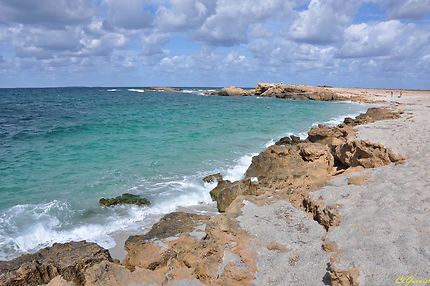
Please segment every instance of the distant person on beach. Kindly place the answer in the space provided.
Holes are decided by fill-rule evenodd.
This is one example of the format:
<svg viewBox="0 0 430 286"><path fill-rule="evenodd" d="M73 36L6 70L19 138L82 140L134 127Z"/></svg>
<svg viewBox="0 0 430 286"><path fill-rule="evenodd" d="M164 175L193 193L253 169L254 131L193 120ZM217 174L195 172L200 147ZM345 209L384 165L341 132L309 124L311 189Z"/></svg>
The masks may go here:
<svg viewBox="0 0 430 286"><path fill-rule="evenodd" d="M402 90L400 90L399 97L400 99L402 96Z"/></svg>
<svg viewBox="0 0 430 286"><path fill-rule="evenodd" d="M391 91L391 98L393 98L393 91Z"/></svg>

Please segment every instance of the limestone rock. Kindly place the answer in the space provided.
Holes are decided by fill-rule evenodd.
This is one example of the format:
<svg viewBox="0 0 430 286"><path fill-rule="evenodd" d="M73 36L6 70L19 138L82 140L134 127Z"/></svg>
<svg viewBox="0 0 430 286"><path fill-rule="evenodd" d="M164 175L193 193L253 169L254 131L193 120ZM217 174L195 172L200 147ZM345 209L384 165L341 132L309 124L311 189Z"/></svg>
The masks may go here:
<svg viewBox="0 0 430 286"><path fill-rule="evenodd" d="M300 99L321 100L325 101L330 100L336 100L340 99L337 94L328 88L320 87L315 87L300 85L280 84L262 83L258 83L255 92L256 95L273 97L293 99Z"/></svg>
<svg viewBox="0 0 430 286"><path fill-rule="evenodd" d="M318 127L311 128L308 134L307 140L311 142L329 145L338 145L346 142L354 137L355 133L354 129L350 126L341 126L331 127L323 125L319 125Z"/></svg>
<svg viewBox="0 0 430 286"><path fill-rule="evenodd" d="M0 285L12 285L16 286L23 285L36 285L47 284L55 277L61 275L64 280L72 282L78 285L84 285L85 281L84 274L85 270L95 264L105 261L112 262L109 252L94 243L89 243L83 241L79 242L73 242L61 244L56 243L51 247L44 248L33 254L24 255L10 261L0 261Z"/></svg>
<svg viewBox="0 0 430 286"><path fill-rule="evenodd" d="M389 164L393 162L398 162L406 159L401 156L386 148L381 144L372 143L368 141L364 140L357 140L355 141L347 142L347 143L336 146L334 150L334 155L335 159L345 166L350 167L354 167L361 166L365 168L373 168L383 166Z"/></svg>
<svg viewBox="0 0 430 286"><path fill-rule="evenodd" d="M350 118L346 118L344 121L345 124L354 126L357 125L365 124L370 123L381 120L385 120L394 119L400 118L401 114L401 112L396 112L387 107L379 107L377 108L369 108L366 112L361 114L354 119Z"/></svg>
<svg viewBox="0 0 430 286"><path fill-rule="evenodd" d="M204 182L209 183L219 182L223 181L223 178L221 174L219 173L214 173L216 174L212 174L204 177L203 180Z"/></svg>
<svg viewBox="0 0 430 286"><path fill-rule="evenodd" d="M253 157L252 162L246 173L246 177L260 177L283 178L303 175L312 176L319 176L323 177L330 173L334 165L334 160L332 155L331 155L329 147L321 144L309 143L298 143L300 144L283 146L274 145L269 147L264 151L258 155Z"/></svg>
<svg viewBox="0 0 430 286"><path fill-rule="evenodd" d="M253 94L255 92L252 90L246 90L241 88L235 87L226 87L224 88L223 88L219 91L215 93L215 95L224 96L249 96Z"/></svg>

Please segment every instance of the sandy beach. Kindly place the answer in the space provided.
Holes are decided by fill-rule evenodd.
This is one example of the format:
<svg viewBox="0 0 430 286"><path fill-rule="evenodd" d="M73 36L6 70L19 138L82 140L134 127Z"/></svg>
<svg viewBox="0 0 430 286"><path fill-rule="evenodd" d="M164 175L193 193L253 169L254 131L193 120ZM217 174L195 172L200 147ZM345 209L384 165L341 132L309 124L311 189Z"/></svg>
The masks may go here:
<svg viewBox="0 0 430 286"><path fill-rule="evenodd" d="M430 171L427 165L430 160L428 142L430 135L430 128L427 123L430 106L430 91L402 91L402 98L397 91L378 89L356 89L334 88L329 91L348 100L384 103L385 108L370 110L364 116L349 120L337 127L320 126L311 130L307 140L284 138L255 157L243 180L231 182L215 176L206 180L218 180L218 185L211 193L221 213L210 216L177 212L167 215L146 234L119 234L118 242L125 241L125 252L117 247L110 253L94 244L82 242L62 244L0 264L0 281L5 285L47 284L52 285L332 285L384 285L405 284L407 280L430 279L428 265L430 250L427 241L430 236L430 225L427 217L430 209ZM72 254L74 259L64 259Z"/></svg>

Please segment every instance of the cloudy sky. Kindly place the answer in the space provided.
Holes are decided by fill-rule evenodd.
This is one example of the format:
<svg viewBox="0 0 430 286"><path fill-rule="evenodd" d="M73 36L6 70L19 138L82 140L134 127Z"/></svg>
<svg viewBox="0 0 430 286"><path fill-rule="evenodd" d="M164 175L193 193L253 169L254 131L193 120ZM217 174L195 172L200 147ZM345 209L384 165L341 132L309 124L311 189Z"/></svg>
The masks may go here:
<svg viewBox="0 0 430 286"><path fill-rule="evenodd" d="M160 85L187 86L223 86L227 85L252 86L261 81L350 86L408 88L430 88L430 0L189 0L0 0L0 87L31 86L137 86Z"/></svg>

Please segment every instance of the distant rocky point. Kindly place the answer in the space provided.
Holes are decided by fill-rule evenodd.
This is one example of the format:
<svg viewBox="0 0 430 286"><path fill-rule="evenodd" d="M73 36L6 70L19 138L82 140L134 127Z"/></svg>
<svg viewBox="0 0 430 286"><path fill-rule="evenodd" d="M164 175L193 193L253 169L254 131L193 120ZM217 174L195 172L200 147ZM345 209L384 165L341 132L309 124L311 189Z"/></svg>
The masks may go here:
<svg viewBox="0 0 430 286"><path fill-rule="evenodd" d="M226 87L214 92L209 93L209 95L218 96L246 96L255 95L265 97L273 97L291 99L297 99L320 100L324 101L335 100L340 100L345 99L329 88L330 87L321 86L315 87L311 86L287 84L271 83L258 83L255 89L244 89L236 87Z"/></svg>

